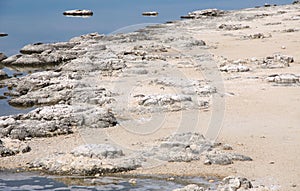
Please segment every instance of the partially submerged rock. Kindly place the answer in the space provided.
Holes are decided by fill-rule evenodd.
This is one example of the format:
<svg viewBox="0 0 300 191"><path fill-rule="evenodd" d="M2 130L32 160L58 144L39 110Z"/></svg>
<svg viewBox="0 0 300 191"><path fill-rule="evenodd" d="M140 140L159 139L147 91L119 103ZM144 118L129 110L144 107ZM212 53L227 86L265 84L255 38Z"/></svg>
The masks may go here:
<svg viewBox="0 0 300 191"><path fill-rule="evenodd" d="M0 37L4 37L9 35L6 33L0 33Z"/></svg>
<svg viewBox="0 0 300 191"><path fill-rule="evenodd" d="M145 16L157 16L158 14L158 12L154 11L150 11L146 12L143 12L142 15Z"/></svg>
<svg viewBox="0 0 300 191"><path fill-rule="evenodd" d="M182 188L178 188L173 190L174 191L204 191L204 188L199 186L195 184L190 184Z"/></svg>
<svg viewBox="0 0 300 191"><path fill-rule="evenodd" d="M94 13L90 10L82 10L79 9L75 10L70 10L63 12L63 15L67 15L80 16L86 16L84 15L88 16L92 16L93 14Z"/></svg>

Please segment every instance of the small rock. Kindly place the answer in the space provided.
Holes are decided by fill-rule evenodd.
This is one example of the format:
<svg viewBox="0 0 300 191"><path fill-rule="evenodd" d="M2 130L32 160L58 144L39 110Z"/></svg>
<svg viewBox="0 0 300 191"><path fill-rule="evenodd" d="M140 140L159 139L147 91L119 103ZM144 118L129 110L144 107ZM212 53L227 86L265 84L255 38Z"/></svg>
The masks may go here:
<svg viewBox="0 0 300 191"><path fill-rule="evenodd" d="M243 190L247 190L253 188L253 187L250 181L245 178L239 177L230 176L225 178L224 178L218 186L217 189L217 191L225 191L230 190L234 191Z"/></svg>
<svg viewBox="0 0 300 191"><path fill-rule="evenodd" d="M71 15L78 16L82 16L86 15L89 16L93 15L93 12L90 10L81 10L77 9L79 10L70 10L63 12L63 15Z"/></svg>
<svg viewBox="0 0 300 191"><path fill-rule="evenodd" d="M127 182L134 185L138 184L137 183L137 179L133 179L135 178L131 179Z"/></svg>
<svg viewBox="0 0 300 191"><path fill-rule="evenodd" d="M228 144L224 144L222 148L224 149L222 150L233 150L233 148Z"/></svg>
<svg viewBox="0 0 300 191"><path fill-rule="evenodd" d="M211 165L213 163L211 161L207 159L207 160L204 161L204 165Z"/></svg>
<svg viewBox="0 0 300 191"><path fill-rule="evenodd" d="M158 12L154 11L150 11L146 12L143 12L142 15L145 16L157 16L158 14Z"/></svg>
<svg viewBox="0 0 300 191"><path fill-rule="evenodd" d="M9 35L6 33L0 33L0 37L4 37Z"/></svg>
<svg viewBox="0 0 300 191"><path fill-rule="evenodd" d="M204 188L202 187L197 186L199 185L194 184L190 184L182 188L175 189L172 191L204 191Z"/></svg>

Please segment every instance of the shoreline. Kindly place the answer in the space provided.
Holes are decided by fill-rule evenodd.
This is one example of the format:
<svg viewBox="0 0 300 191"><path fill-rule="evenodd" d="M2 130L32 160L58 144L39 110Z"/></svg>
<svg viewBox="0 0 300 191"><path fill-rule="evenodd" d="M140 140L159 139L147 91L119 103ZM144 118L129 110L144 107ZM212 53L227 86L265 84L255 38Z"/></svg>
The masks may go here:
<svg viewBox="0 0 300 191"><path fill-rule="evenodd" d="M150 94L154 92L165 95L164 99L169 99L174 102L168 95L182 93L182 88L191 86L163 76L170 76L170 71L174 72L179 71L179 76L186 79L201 80L207 85L212 85L200 70L207 70L202 62L217 63L217 67L225 70L221 72L226 92L218 92L221 97L226 97L224 119L221 132L217 141L231 145L234 152L245 154L251 157L254 161L238 162L228 165L204 165L202 160L196 160L189 162L164 162L162 167L132 170L129 174L159 174L202 175L213 174L223 177L230 175L244 176L257 180L253 183L266 185L275 190L296 190L299 177L296 160L299 143L299 131L296 127L298 122L297 117L299 113L297 97L299 90L299 80L300 68L299 64L300 56L297 52L300 48L297 38L300 28L297 18L298 4L273 7L246 9L230 12L218 17L206 17L201 19L177 21L148 28L141 30L139 34L127 34L110 37L103 37L95 35L74 38L75 46L82 56L88 54L78 47L83 39L90 46L98 51L106 51L110 49L123 54L121 58L125 63L119 60L115 62L120 56L105 67L113 67L101 71L100 75L96 72L98 68L87 60L82 59L75 63L76 59L66 60L60 69L64 72L74 75L73 79L81 77L78 81L82 82L82 78L87 82L83 88L96 82L104 86L106 96L111 91L121 90L130 95L134 92L133 97L123 104L124 97L111 96L119 105L111 105L112 99L101 100L105 108L112 109L117 121L124 120L130 123L120 123L115 127L110 127L114 122L110 124L96 122L99 126L108 125L106 129L86 129L78 133L74 126L79 126L76 120L72 125L73 134L56 136L51 138L33 138L26 141L31 148L30 152L9 157L1 158L0 166L15 166L8 161L16 160L21 166L30 161L28 157L34 152L38 158L46 154L40 151L47 147L49 152L68 152L83 143L102 142L91 136L104 133L109 136L110 142L122 147L125 153L127 148L136 151L145 146L157 144L158 140L171 134L175 131L181 132L181 127L173 122L180 119L183 125L191 125L183 131L194 131L203 133L209 124L212 105L212 97L215 93L201 84L197 92L206 90L207 95L190 94L177 98L179 105L160 103L161 99ZM150 121L154 119L162 120L163 124L159 129L153 128L153 124L145 125L146 131L141 131L135 127L138 123L131 123L129 119ZM70 105L76 103L87 104L100 103L100 100L87 103L79 97L74 94L67 100L59 100L59 104L66 103ZM124 84L117 82L124 77L132 81L142 78L138 85L129 86L130 91L122 89ZM140 39L146 42L150 40L150 47L147 42L141 47L136 46L128 52L127 49L133 47L131 43L139 43ZM198 65L189 61L200 54L201 63ZM150 100L155 100L160 104L148 105L141 105ZM278 75L274 82L265 80L274 74ZM280 77L280 74L292 73L297 76ZM163 119L154 115L157 111L165 115ZM41 103L39 96L30 92L28 96L37 96L37 103ZM196 124L192 121L193 117L202 118ZM57 148L53 142L62 144L64 148ZM119 47L109 44L111 40L118 43ZM56 97L50 98L43 103L51 103ZM110 79L115 81L114 87L110 88ZM143 94L142 100L135 100L136 96ZM195 115L190 114L200 108L201 112ZM165 44L156 43L158 36ZM94 110L102 115L111 115L98 110ZM229 23L224 29L218 27L225 23ZM156 71L162 64L166 67L160 71ZM79 96L90 96L83 91ZM209 73L213 72L216 68L208 68ZM88 64L82 68L80 61ZM154 79L146 75L158 75ZM197 108L194 108L196 102L201 103ZM272 55L280 52L279 58ZM120 43L120 39L125 39L125 43ZM285 55L293 56L293 61ZM197 87L191 87L189 93ZM87 127L94 124L87 122ZM139 35L146 31L147 35ZM96 44L104 39L104 43ZM135 111L134 106L141 109ZM148 62L148 67L142 66ZM295 112L289 115L291 109ZM124 109L130 114L123 113ZM58 76L63 79L64 74ZM45 57L36 57L41 60ZM56 74L51 74L53 79ZM74 88L79 85L74 83ZM291 108L286 108L291 103ZM257 108L263 113L258 113ZM177 33L171 33L175 29ZM10 79L10 83L16 83ZM191 115L191 119L185 118ZM142 133L142 137L136 136ZM89 91L88 87L83 90ZM283 119L277 118L281 115ZM132 134L127 132L137 132ZM278 141L282 141L282 146ZM46 92L50 90L41 90ZM151 114L150 118L147 113Z"/></svg>

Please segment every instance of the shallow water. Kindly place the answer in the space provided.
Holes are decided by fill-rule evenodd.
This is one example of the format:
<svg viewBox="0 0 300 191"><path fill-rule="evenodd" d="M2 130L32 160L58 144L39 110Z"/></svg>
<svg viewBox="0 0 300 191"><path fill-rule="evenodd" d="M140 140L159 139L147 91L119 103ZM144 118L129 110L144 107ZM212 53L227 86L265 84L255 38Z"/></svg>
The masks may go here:
<svg viewBox="0 0 300 191"><path fill-rule="evenodd" d="M175 189L176 188L184 187L186 184L196 183L201 186L208 188L214 189L218 181L217 180L213 183L208 183L208 181L204 179L196 177L176 177L172 180L169 180L165 177L158 177L154 178L146 177L114 177L110 176L104 177L70 177L48 176L42 176L35 173L20 173L2 172L0 175L0 190L8 191L41 190L53 190L57 191L66 190L87 190L94 191L99 190L104 191L124 191L128 190L137 191L143 191L150 190L155 191L162 190L166 191ZM130 181L132 180L136 182Z"/></svg>

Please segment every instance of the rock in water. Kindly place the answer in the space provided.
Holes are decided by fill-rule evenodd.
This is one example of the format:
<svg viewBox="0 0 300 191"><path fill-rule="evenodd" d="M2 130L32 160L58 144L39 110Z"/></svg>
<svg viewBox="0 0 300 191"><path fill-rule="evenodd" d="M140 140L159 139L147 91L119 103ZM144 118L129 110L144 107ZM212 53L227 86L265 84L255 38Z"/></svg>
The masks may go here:
<svg viewBox="0 0 300 191"><path fill-rule="evenodd" d="M86 16L84 15L88 16L92 16L93 14L94 13L90 10L70 10L63 12L63 15L67 15L78 16Z"/></svg>
<svg viewBox="0 0 300 191"><path fill-rule="evenodd" d="M0 37L4 37L9 35L6 33L0 33Z"/></svg>
<svg viewBox="0 0 300 191"><path fill-rule="evenodd" d="M142 15L145 16L157 16L158 14L159 13L154 11L151 11L147 12L143 12Z"/></svg>

